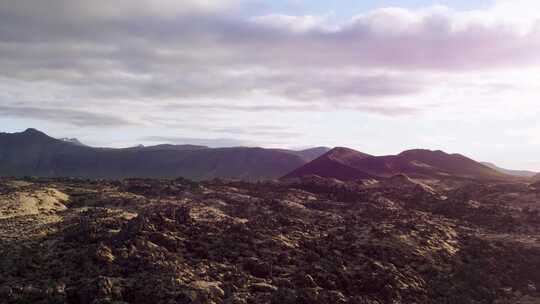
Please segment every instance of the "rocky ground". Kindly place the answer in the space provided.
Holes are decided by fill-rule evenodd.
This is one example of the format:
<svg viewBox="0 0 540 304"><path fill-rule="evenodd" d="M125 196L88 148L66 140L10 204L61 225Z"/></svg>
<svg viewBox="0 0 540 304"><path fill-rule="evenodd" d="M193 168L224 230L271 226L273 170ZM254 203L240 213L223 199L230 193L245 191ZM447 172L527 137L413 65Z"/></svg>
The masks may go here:
<svg viewBox="0 0 540 304"><path fill-rule="evenodd" d="M539 205L540 186L523 182L496 183L455 180L421 183L400 175L382 181L342 182L314 177L284 182L250 183L216 181L197 183L184 180L129 180L113 182L66 179L0 180L0 303L278 303L282 304L297 303L540 303L540 226Z"/></svg>

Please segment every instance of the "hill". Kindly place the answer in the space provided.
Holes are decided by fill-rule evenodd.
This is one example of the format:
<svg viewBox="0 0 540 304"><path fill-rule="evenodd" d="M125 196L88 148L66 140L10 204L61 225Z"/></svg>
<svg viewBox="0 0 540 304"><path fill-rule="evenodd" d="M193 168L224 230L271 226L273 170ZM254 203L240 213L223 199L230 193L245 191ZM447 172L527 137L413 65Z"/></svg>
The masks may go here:
<svg viewBox="0 0 540 304"><path fill-rule="evenodd" d="M316 175L327 178L334 178L342 180L352 180L372 177L371 175L358 168L357 163L364 159L372 157L371 155L366 154L350 149L341 147L337 147L324 154L318 158L295 170L283 177L286 178L291 178L309 175Z"/></svg>
<svg viewBox="0 0 540 304"><path fill-rule="evenodd" d="M323 177L345 180L352 180L373 177L388 177L398 174L405 174L411 177L424 178L454 177L480 179L504 179L508 176L462 155L458 154L448 154L442 151L435 151L422 149L408 150L397 155L381 156L374 156L350 149L344 148L335 148L311 162L287 174L283 178L293 178L308 175L317 175Z"/></svg>

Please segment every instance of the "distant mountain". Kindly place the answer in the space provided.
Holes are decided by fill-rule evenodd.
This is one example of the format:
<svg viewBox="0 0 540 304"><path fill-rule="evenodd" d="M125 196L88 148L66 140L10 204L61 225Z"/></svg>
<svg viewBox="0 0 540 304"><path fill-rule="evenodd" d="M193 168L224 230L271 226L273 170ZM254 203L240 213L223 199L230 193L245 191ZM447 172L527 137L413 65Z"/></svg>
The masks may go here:
<svg viewBox="0 0 540 304"><path fill-rule="evenodd" d="M346 148L335 148L320 157L295 170L284 176L284 178L291 178L309 175L316 175L344 180L352 180L373 177L388 177L402 173L411 177L426 178L437 178L450 176L457 177L481 179L502 179L508 176L462 155L458 154L448 154L442 151L435 151L419 149L405 151L397 155L381 156L374 156Z"/></svg>
<svg viewBox="0 0 540 304"><path fill-rule="evenodd" d="M59 140L76 145L81 146L87 146L81 142L76 138L59 138Z"/></svg>
<svg viewBox="0 0 540 304"><path fill-rule="evenodd" d="M208 149L210 148L206 146L194 145L185 144L183 145L161 144L157 145L149 146L140 145L133 147L127 149L131 149L148 150L146 151L155 150L195 150L204 149Z"/></svg>
<svg viewBox="0 0 540 304"><path fill-rule="evenodd" d="M203 180L217 178L233 179L253 181L277 178L308 162L307 158L312 157L314 152L239 147L235 148L213 148L191 145L161 145L120 149L108 148L97 148L76 144L72 141L55 139L35 129L30 129L19 133L0 133L0 176L75 177L113 179L134 177L161 178L170 178L183 177L195 180Z"/></svg>
<svg viewBox="0 0 540 304"><path fill-rule="evenodd" d="M331 150L331 148L325 147L313 147L315 148L310 148L302 150L291 150L281 149L281 151L294 154L295 155L299 156L305 160L307 162L309 162L319 157L327 152Z"/></svg>
<svg viewBox="0 0 540 304"><path fill-rule="evenodd" d="M499 167L492 163L486 162L482 162L482 164L493 169L502 173L518 177L533 177L539 173L535 172L526 170L515 170L507 169Z"/></svg>

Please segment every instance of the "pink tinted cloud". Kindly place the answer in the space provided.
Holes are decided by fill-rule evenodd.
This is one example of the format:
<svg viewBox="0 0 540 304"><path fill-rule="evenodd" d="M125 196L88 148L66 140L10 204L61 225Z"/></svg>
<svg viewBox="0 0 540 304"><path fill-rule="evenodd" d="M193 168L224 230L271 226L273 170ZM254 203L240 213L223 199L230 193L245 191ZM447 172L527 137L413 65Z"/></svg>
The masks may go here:
<svg viewBox="0 0 540 304"><path fill-rule="evenodd" d="M99 16L102 8L96 7L87 12L92 3L79 4L71 1L69 18L42 5L36 5L32 11L25 8L34 2L24 0L24 15L17 15L20 9L7 9L20 2L1 2L0 9L0 77L31 83L53 83L59 99L46 106L54 108L65 106L67 97L75 96L90 107L94 102L119 98L144 101L160 107L174 102L178 104L198 104L203 111L206 104L226 100L232 105L223 111L275 111L276 107L257 107L258 97L273 98L283 103L289 102L291 111L302 111L305 104L316 110L320 104L346 108L354 102L357 110L390 115L416 113L418 106L413 103L401 108L391 102L381 103L382 99L392 100L419 95L440 84L429 76L434 73L482 71L497 68L517 68L540 63L540 32L534 21L526 28L504 19L471 17L471 13L457 12L442 8L411 10L395 8L378 10L333 24L324 18L309 16L268 16L247 18L243 16L197 10L183 11L173 18L166 14L117 9L124 14L117 16L108 11ZM39 105L41 101L37 97L23 104L29 107ZM54 0L61 6L68 0Z"/></svg>
<svg viewBox="0 0 540 304"><path fill-rule="evenodd" d="M273 42L277 47L257 53L260 57L273 56L274 61L283 63L294 57L294 64L301 65L310 63L324 65L386 68L393 69L438 70L447 71L483 69L520 66L540 62L540 26L532 26L525 30L517 25L504 20L487 22L441 8L435 8L430 10L414 11L403 9L383 9L355 18L351 21L339 26L329 27L322 24L305 27L306 22L297 17L298 27L289 18L282 24L283 17L256 19L264 27L274 29ZM297 29L304 28L303 32Z"/></svg>

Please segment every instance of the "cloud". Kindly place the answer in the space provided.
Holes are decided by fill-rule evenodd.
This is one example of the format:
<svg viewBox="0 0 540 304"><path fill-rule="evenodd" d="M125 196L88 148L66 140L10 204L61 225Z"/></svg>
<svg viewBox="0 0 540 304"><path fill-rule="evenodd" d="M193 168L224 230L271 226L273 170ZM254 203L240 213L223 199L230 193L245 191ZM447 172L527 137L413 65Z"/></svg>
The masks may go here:
<svg viewBox="0 0 540 304"><path fill-rule="evenodd" d="M140 141L147 142L167 143L176 144L184 144L201 145L211 147L233 147L244 146L248 142L240 140L228 138L195 138L187 137L165 136L147 136L139 139Z"/></svg>
<svg viewBox="0 0 540 304"><path fill-rule="evenodd" d="M19 86L10 88L20 98L21 107L2 111L11 115L61 121L81 126L123 124L128 121L104 113L111 110L107 104L120 104L135 116L160 111L165 115L172 111L206 111L216 113L302 112L322 112L340 109L391 116L415 115L423 110L422 103L414 100L418 96L439 97L431 91L456 74L518 68L540 63L540 14L533 13L538 6L534 1L520 0L523 8L510 10L509 1L499 1L489 9L462 12L443 7L435 7L420 9L384 8L362 13L350 19L336 22L327 16L300 16L270 14L258 16L246 15L242 8L246 1L201 1L145 0L134 3L128 0L106 1L79 1L57 0L43 1L0 1L0 77L19 82ZM36 87L48 87L52 97L44 104ZM75 103L84 104L88 111L69 110ZM515 16L525 16L526 23ZM37 113L40 107L46 108L43 113ZM29 114L22 113L25 106Z"/></svg>
<svg viewBox="0 0 540 304"><path fill-rule="evenodd" d="M311 105L295 104L281 105L271 104L249 105L230 104L210 103L195 103L184 102L176 104L174 103L163 106L167 110L201 110L224 111L247 112L276 112L283 111L294 112L298 111L302 112L321 111L323 110L319 107Z"/></svg>
<svg viewBox="0 0 540 304"><path fill-rule="evenodd" d="M180 1L172 0L138 0L136 4L129 0L116 0L112 1L102 0L96 0L89 2L85 2L65 0L50 0L37 2L32 0L19 0L17 1L4 1L0 3L0 11L16 16L25 17L34 17L37 13L43 20L51 20L56 19L60 16L71 21L86 19L102 19L102 20L127 18L134 17L175 17L189 14L212 13L221 12L225 10L233 9L239 5L239 1L233 0L184 0Z"/></svg>
<svg viewBox="0 0 540 304"><path fill-rule="evenodd" d="M216 128L211 130L212 132L233 134L240 135L252 135L260 137L270 137L291 138L298 137L302 135L301 133L288 130L286 128L282 128L273 126L253 126L249 127L228 127Z"/></svg>
<svg viewBox="0 0 540 304"><path fill-rule="evenodd" d="M335 109L340 109L354 111L359 111L369 113L373 113L388 116L410 115L419 113L423 109L410 106L401 106L382 104L377 104L367 101L366 104L358 103L350 103L342 104L336 107L329 107L324 104L273 104L247 105L215 103L187 103L169 104L163 107L166 110L171 110L175 111L184 110L214 111L241 112L253 113L266 112L307 112L323 112Z"/></svg>
<svg viewBox="0 0 540 304"><path fill-rule="evenodd" d="M331 29L331 27L324 27L325 23L329 16L314 16L310 15L302 16L295 16L280 14L273 14L271 15L257 16L252 18L250 21L258 25L260 25L278 30L291 30L296 33L307 32L311 30L315 30L324 28Z"/></svg>
<svg viewBox="0 0 540 304"><path fill-rule="evenodd" d="M110 127L132 125L133 123L118 117L110 115L98 113L94 113L82 111L67 109L32 107L27 107L23 106L17 107L0 105L0 115L3 117L23 118L50 121L73 125L78 127L99 126Z"/></svg>
<svg viewBox="0 0 540 304"><path fill-rule="evenodd" d="M281 138L294 138L302 135L301 133L295 132L288 127L280 126L276 124L272 125L264 125L258 124L242 125L237 123L233 125L223 125L215 122L211 125L206 125L203 121L195 122L186 122L168 119L161 117L150 117L146 116L144 120L151 123L169 128L169 129L180 130L187 133L198 132L206 132L214 134L227 134L227 136L233 135L236 137L254 136L268 138L272 138L278 136Z"/></svg>
<svg viewBox="0 0 540 304"><path fill-rule="evenodd" d="M388 106L366 105L357 105L348 109L355 111L354 110L363 112L374 113L387 116L408 116L420 113L423 111L419 108L403 106Z"/></svg>

